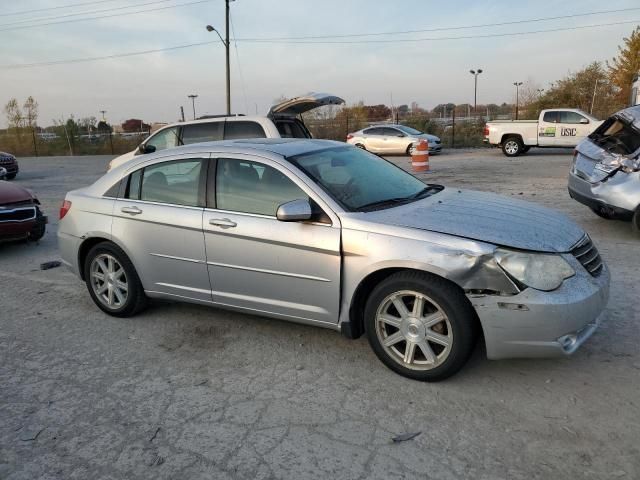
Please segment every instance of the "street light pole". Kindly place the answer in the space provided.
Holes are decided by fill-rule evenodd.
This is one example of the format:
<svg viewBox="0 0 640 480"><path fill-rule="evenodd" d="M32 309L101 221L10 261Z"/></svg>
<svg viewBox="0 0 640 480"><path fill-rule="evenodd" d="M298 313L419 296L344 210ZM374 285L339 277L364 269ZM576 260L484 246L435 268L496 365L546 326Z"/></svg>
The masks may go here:
<svg viewBox="0 0 640 480"><path fill-rule="evenodd" d="M209 25L205 26L208 32L215 32L219 37L222 43L225 47L226 61L226 105L227 115L231 115L231 107L230 72L230 46L229 33L230 13L230 9L229 5L230 1L236 1L234 0L225 0L225 39L223 39L221 35L213 26Z"/></svg>
<svg viewBox="0 0 640 480"><path fill-rule="evenodd" d="M519 112L518 113L519 105L519 86L520 86L524 83L522 82L514 82L513 84L516 88L516 112L515 119L518 120Z"/></svg>
<svg viewBox="0 0 640 480"><path fill-rule="evenodd" d="M194 121L196 119L195 104L195 99L199 96L196 94L191 94L187 96L192 100L193 116Z"/></svg>
<svg viewBox="0 0 640 480"><path fill-rule="evenodd" d="M470 74L474 75L474 116L478 115L477 114L477 89L478 75L480 75L483 71L482 69L478 69L476 70L470 70Z"/></svg>

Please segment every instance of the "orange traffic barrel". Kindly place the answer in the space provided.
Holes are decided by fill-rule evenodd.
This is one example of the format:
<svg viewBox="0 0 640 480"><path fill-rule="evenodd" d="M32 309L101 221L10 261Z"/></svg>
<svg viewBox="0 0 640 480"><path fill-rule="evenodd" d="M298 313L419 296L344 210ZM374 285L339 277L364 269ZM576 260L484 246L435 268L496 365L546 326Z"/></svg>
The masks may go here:
<svg viewBox="0 0 640 480"><path fill-rule="evenodd" d="M412 168L414 172L429 172L429 159L428 140L420 140L417 146L413 149L412 154Z"/></svg>

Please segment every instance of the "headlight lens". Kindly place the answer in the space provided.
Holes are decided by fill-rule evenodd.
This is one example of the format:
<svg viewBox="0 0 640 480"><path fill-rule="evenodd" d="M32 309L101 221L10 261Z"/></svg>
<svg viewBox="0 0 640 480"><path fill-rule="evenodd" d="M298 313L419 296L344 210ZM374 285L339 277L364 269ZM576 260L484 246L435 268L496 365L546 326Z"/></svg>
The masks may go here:
<svg viewBox="0 0 640 480"><path fill-rule="evenodd" d="M557 289L565 279L572 277L576 273L573 269L560 255L552 254L531 253L512 251L504 249L498 249L495 253L496 260L500 266L516 280L529 287L544 291L551 291Z"/></svg>

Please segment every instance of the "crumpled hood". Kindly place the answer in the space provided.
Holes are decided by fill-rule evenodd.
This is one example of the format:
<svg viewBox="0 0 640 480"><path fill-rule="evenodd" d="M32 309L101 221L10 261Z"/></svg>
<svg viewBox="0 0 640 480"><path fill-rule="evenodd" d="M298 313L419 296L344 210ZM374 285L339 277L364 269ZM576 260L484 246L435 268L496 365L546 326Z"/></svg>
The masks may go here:
<svg viewBox="0 0 640 480"><path fill-rule="evenodd" d="M423 200L393 208L366 213L366 220L392 225L419 229L453 235L518 249L546 252L568 252L585 234L584 230L561 213L527 202L491 193L446 188L442 191Z"/></svg>
<svg viewBox="0 0 640 480"><path fill-rule="evenodd" d="M31 200L32 196L30 192L24 188L12 183L5 181L0 180L0 205L11 203L21 202Z"/></svg>

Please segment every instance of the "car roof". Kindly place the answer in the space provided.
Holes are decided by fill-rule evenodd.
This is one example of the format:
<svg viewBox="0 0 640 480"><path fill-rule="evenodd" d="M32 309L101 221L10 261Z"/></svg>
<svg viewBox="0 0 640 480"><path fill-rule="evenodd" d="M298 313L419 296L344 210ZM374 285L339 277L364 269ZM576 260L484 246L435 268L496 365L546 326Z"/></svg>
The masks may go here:
<svg viewBox="0 0 640 480"><path fill-rule="evenodd" d="M349 146L343 142L325 140L290 138L259 138L255 139L243 139L204 142L162 151L166 153L174 153L178 154L182 151L193 151L193 147L198 147L198 151L240 153L270 153L285 157L289 157L333 147L344 146Z"/></svg>

